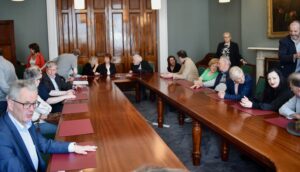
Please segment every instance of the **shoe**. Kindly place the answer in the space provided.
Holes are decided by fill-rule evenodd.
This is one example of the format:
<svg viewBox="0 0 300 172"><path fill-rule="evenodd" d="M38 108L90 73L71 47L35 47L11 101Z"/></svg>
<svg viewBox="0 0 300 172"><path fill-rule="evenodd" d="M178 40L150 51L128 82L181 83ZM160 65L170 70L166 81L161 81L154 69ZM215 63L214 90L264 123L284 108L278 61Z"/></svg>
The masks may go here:
<svg viewBox="0 0 300 172"><path fill-rule="evenodd" d="M184 119L184 122L189 123L190 123L194 120L192 118L188 117Z"/></svg>

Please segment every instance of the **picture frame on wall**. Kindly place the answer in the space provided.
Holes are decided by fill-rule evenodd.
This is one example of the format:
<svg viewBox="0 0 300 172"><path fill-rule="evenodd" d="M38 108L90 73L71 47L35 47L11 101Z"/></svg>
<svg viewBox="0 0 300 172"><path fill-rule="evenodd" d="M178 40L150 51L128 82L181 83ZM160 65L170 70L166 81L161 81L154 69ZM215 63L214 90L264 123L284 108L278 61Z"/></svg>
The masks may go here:
<svg viewBox="0 0 300 172"><path fill-rule="evenodd" d="M295 20L300 20L300 0L268 0L268 37L271 38L281 38L287 35L288 34L289 26L290 23Z"/></svg>

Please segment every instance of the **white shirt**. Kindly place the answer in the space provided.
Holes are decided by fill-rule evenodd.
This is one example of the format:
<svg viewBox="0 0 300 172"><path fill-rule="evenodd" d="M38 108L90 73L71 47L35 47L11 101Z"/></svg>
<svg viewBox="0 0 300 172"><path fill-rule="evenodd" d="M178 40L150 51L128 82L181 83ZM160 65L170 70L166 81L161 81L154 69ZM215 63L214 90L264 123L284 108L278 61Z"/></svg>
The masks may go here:
<svg viewBox="0 0 300 172"><path fill-rule="evenodd" d="M299 72L300 70L300 59L297 58L296 62L297 61L295 72ZM300 42L296 43L297 42L293 42L295 43L296 51L299 52L300 52Z"/></svg>
<svg viewBox="0 0 300 172"><path fill-rule="evenodd" d="M24 144L25 144L28 154L29 152L30 157L36 171L38 168L38 162L39 162L37 154L36 148L33 141L28 129L31 127L32 123L31 121L30 121L24 125L23 125L18 121L8 112L9 117L12 121L14 125L17 129L22 139Z"/></svg>
<svg viewBox="0 0 300 172"><path fill-rule="evenodd" d="M110 75L110 65L106 65L107 73L107 75Z"/></svg>
<svg viewBox="0 0 300 172"><path fill-rule="evenodd" d="M55 80L56 79L49 76L50 79L52 83L53 84L56 91L60 91L58 86Z"/></svg>

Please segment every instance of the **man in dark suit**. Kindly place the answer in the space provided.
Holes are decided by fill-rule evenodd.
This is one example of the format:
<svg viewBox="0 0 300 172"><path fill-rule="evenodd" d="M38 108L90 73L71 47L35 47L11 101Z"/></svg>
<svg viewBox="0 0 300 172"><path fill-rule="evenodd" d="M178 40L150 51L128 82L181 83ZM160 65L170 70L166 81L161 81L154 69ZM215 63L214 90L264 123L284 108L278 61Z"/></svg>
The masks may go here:
<svg viewBox="0 0 300 172"><path fill-rule="evenodd" d="M290 24L289 31L289 35L279 41L279 51L278 55L280 60L280 67L282 72L285 77L288 77L291 73L300 71L300 59L299 61L300 55L300 25L299 21L295 21Z"/></svg>
<svg viewBox="0 0 300 172"><path fill-rule="evenodd" d="M87 151L95 151L97 147L95 146L81 146L77 145L73 142L61 142L45 139L40 133L36 132L36 128L31 122L34 110L37 105L37 89L34 82L20 80L13 83L9 90L7 98L8 106L7 113L0 117L0 172L11 172L44 171L46 170L46 165L41 156L41 152L46 153L61 153L74 152L80 154L87 154Z"/></svg>
<svg viewBox="0 0 300 172"><path fill-rule="evenodd" d="M61 112L63 106L62 102L67 99L75 98L74 92L72 89L72 85L70 82L66 82L64 78L61 76L57 74L57 66L55 62L48 62L46 65L46 72L43 76L41 80L40 84L38 88L39 90L39 94L42 99L52 106L52 113L59 112Z"/></svg>
<svg viewBox="0 0 300 172"><path fill-rule="evenodd" d="M231 66L240 66L240 62L243 62L241 63L246 64L246 62L241 56L239 50L238 44L234 42L231 41L231 34L228 32L226 32L223 34L224 42L219 43L218 46L216 54L217 57L225 56L229 57L231 64Z"/></svg>

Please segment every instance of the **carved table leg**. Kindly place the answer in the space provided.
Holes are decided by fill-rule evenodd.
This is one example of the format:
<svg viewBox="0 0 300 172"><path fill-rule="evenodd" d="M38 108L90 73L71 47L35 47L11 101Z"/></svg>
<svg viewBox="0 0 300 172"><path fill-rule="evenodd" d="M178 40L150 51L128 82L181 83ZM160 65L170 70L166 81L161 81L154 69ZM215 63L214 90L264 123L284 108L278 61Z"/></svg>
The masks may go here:
<svg viewBox="0 0 300 172"><path fill-rule="evenodd" d="M179 125L182 125L180 126L184 125L184 118L185 116L183 112L179 111L178 117Z"/></svg>
<svg viewBox="0 0 300 172"><path fill-rule="evenodd" d="M136 102L140 102L141 98L140 85L137 81L135 85L135 89L136 97L135 95L136 101Z"/></svg>
<svg viewBox="0 0 300 172"><path fill-rule="evenodd" d="M223 137L222 139L221 144L221 158L223 161L227 161L228 160L229 152L229 145L227 141L227 139L226 141Z"/></svg>
<svg viewBox="0 0 300 172"><path fill-rule="evenodd" d="M201 143L202 129L200 124L199 121L193 119L193 151L192 155L193 159L193 165L198 166L200 165L201 153Z"/></svg>
<svg viewBox="0 0 300 172"><path fill-rule="evenodd" d="M157 105L158 120L157 118L158 122L158 127L161 128L163 127L163 123L164 113L163 115L164 111L164 104L162 98L158 96Z"/></svg>

